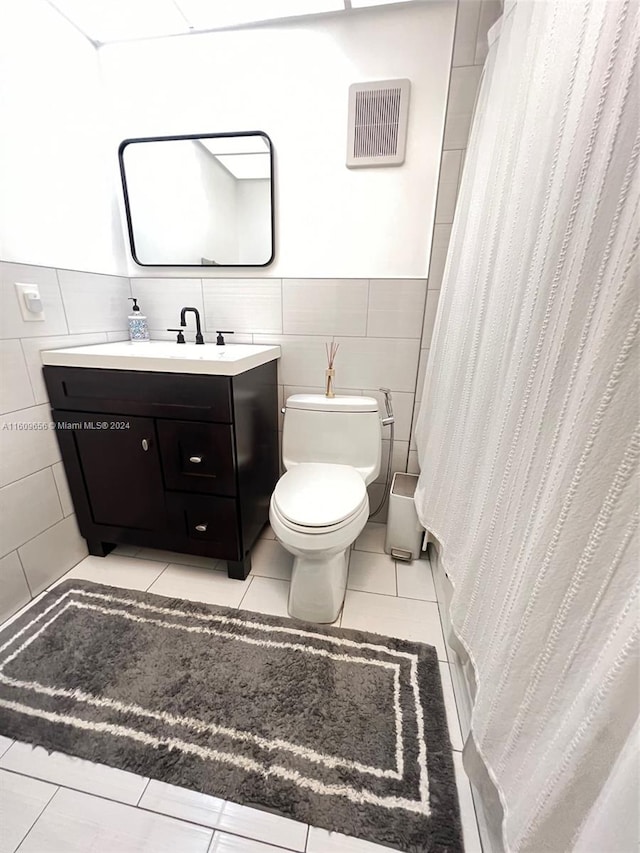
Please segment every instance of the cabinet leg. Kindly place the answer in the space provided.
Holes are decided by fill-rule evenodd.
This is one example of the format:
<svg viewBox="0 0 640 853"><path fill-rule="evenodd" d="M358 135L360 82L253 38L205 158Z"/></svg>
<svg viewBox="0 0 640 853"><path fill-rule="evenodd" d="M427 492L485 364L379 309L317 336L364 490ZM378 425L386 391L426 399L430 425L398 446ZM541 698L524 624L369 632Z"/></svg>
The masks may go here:
<svg viewBox="0 0 640 853"><path fill-rule="evenodd" d="M115 548L115 544L103 542L95 540L87 540L89 554L101 557L105 557Z"/></svg>
<svg viewBox="0 0 640 853"><path fill-rule="evenodd" d="M228 573L228 577L233 579L244 580L248 575L251 569L251 556L249 550L241 561L227 561Z"/></svg>

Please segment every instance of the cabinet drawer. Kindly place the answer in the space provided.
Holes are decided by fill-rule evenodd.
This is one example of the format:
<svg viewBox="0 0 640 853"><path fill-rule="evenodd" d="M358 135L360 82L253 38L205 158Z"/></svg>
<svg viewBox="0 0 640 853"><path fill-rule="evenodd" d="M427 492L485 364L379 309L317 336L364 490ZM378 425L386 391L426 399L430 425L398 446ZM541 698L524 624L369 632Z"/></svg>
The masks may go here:
<svg viewBox="0 0 640 853"><path fill-rule="evenodd" d="M239 530L237 504L235 499L183 494L167 493L166 498L169 517L177 534L194 543L200 542L211 544L220 559L238 560L240 556Z"/></svg>
<svg viewBox="0 0 640 853"><path fill-rule="evenodd" d="M44 377L52 407L77 411L140 415L212 422L231 423L231 386L229 377L200 375L49 366L43 368Z"/></svg>
<svg viewBox="0 0 640 853"><path fill-rule="evenodd" d="M162 464L166 488L170 490L183 491L232 496L236 494L233 437L232 426L225 424L199 423L186 421L157 420L157 428Z"/></svg>

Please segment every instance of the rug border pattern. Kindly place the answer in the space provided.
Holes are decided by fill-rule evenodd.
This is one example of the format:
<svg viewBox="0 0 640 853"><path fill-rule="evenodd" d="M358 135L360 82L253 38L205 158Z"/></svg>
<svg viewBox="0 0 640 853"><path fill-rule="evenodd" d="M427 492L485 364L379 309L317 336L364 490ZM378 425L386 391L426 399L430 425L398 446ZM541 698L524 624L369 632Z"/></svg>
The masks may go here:
<svg viewBox="0 0 640 853"><path fill-rule="evenodd" d="M95 610L144 622L156 622L121 611L112 611L72 600L70 596L77 595L170 616L182 616L201 621L235 625L256 630L316 639L339 647L367 649L407 661L410 665L410 680L414 696L418 737L420 781L420 800L381 796L364 788L359 790L343 784L339 786L325 783L278 765L267 766L241 755L207 748L176 738L159 740L146 732L111 723L87 720L67 714L59 714L9 700L0 698L0 706L18 713L89 730L133 739L151 746L166 745L205 759L231 764L251 772L277 776L313 790L315 794L347 797L351 802L411 811L430 816L429 785L423 711L417 677L418 655L390 648L380 643L368 643L286 626L281 627L216 613L202 614L187 613L147 604L139 601L73 587L60 595L54 602L0 646L0 655L65 600L70 599L57 613L0 662L0 681L10 686L50 696L63 696L96 706L136 713L140 716L154 716L154 712L134 706L127 706L91 694L43 685L38 682L22 682L5 675L3 669L33 642L70 607ZM206 632L260 645L290 648L313 654L320 654L337 659L394 669L394 691L396 734L396 771L389 771L330 756L304 754L313 752L297 745L273 741L270 747L288 749L310 760L330 765L349 766L362 773L370 773L379 777L402 778L402 722L399 701L399 664L363 658L355 658L299 644L260 640L206 628L190 627L162 622L161 627ZM193 720L193 725L208 726L203 721ZM162 714L163 722L172 724L172 720ZM184 727L186 720L175 720Z"/></svg>

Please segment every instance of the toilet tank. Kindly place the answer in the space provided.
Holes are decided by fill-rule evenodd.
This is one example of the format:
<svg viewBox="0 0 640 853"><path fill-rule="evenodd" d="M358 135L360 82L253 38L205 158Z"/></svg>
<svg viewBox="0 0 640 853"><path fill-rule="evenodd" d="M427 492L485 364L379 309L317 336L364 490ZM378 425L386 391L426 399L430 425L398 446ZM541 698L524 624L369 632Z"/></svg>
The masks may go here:
<svg viewBox="0 0 640 853"><path fill-rule="evenodd" d="M359 396L336 396L330 399L323 395L300 394L289 397L286 402L283 430L283 463L286 470L302 462L322 462L349 465L359 471L366 484L373 482L379 474L381 458L381 424L377 402L374 398Z"/></svg>

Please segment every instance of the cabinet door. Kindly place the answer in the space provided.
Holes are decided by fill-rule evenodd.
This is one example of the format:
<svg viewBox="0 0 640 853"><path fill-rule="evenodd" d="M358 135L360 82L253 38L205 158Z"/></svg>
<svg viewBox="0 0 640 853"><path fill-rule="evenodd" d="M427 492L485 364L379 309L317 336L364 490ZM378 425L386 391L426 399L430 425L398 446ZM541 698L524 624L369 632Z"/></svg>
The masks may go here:
<svg viewBox="0 0 640 853"><path fill-rule="evenodd" d="M164 493L154 423L153 419L127 416L100 415L74 412L53 412L59 429L72 432L83 476L92 517L95 524L149 530L161 529L165 522Z"/></svg>

